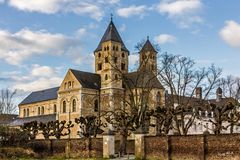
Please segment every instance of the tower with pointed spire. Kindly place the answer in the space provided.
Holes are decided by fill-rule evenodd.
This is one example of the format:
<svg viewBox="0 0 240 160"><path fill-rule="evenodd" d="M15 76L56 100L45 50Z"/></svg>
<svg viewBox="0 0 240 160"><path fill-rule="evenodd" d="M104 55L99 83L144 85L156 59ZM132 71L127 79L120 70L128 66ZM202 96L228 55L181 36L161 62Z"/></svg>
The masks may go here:
<svg viewBox="0 0 240 160"><path fill-rule="evenodd" d="M95 72L101 76L101 84L102 88L110 88L108 87L121 88L122 86L121 80L117 81L119 77L118 72L125 73L129 72L128 71L128 58L129 52L122 40L111 18L110 22L100 42L94 52L95 58Z"/></svg>
<svg viewBox="0 0 240 160"><path fill-rule="evenodd" d="M139 70L141 71L145 70L147 71L151 71L155 74L157 74L157 52L151 43L149 39L149 37L147 37L147 40L143 46L139 53Z"/></svg>

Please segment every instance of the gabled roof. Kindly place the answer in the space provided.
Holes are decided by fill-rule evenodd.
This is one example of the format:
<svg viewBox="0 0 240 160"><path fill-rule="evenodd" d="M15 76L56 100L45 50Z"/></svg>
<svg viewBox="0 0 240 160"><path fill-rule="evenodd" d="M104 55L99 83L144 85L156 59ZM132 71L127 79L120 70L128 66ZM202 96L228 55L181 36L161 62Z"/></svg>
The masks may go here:
<svg viewBox="0 0 240 160"><path fill-rule="evenodd" d="M125 75L126 79L126 84L127 82L128 87L133 88L143 88L141 87L148 88L153 88L164 89L164 88L158 79L156 75L154 75L154 73L150 71L135 71L137 72L132 72Z"/></svg>
<svg viewBox="0 0 240 160"><path fill-rule="evenodd" d="M112 20L111 20L101 40L97 48L96 48L95 52L98 51L102 50L102 43L108 41L113 41L121 43L122 48L121 49L121 50L129 52L127 48L125 46L115 26Z"/></svg>
<svg viewBox="0 0 240 160"><path fill-rule="evenodd" d="M97 74L86 72L81 71L77 70L70 69L70 70L82 86L84 88L96 89L100 89L101 87L101 78L99 74Z"/></svg>
<svg viewBox="0 0 240 160"><path fill-rule="evenodd" d="M144 52L148 51L157 53L157 52L149 40L148 38L147 40L143 46L140 52Z"/></svg>
<svg viewBox="0 0 240 160"><path fill-rule="evenodd" d="M55 121L56 119L56 114L51 114L47 115L34 116L30 117L20 118L15 119L12 123L9 124L12 126L19 126L24 124L25 123L31 122L34 121L46 123L46 122Z"/></svg>
<svg viewBox="0 0 240 160"><path fill-rule="evenodd" d="M24 99L19 105L29 104L33 103L38 102L49 100L57 99L57 92L59 88L60 87L56 87L54 88L47 89L45 90L37 91L33 92Z"/></svg>
<svg viewBox="0 0 240 160"><path fill-rule="evenodd" d="M7 125L14 121L17 117L19 115L11 114L0 114L0 125Z"/></svg>

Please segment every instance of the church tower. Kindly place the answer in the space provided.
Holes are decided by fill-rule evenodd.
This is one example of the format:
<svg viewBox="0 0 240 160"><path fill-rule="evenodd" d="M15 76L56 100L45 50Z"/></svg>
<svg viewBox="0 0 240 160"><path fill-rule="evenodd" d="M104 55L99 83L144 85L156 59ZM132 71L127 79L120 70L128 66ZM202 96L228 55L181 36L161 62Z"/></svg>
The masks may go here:
<svg viewBox="0 0 240 160"><path fill-rule="evenodd" d="M147 40L140 51L139 54L140 57L139 58L140 61L139 68L140 71L144 70L151 71L155 74L157 74L157 52L149 40L149 38L147 38Z"/></svg>
<svg viewBox="0 0 240 160"><path fill-rule="evenodd" d="M120 80L118 80L120 75L120 74L129 72L128 71L128 58L129 52L127 48L125 46L111 18L111 20L100 42L98 46L94 52L95 58L95 71L96 73L101 75L101 84L102 88L122 88L122 84Z"/></svg>

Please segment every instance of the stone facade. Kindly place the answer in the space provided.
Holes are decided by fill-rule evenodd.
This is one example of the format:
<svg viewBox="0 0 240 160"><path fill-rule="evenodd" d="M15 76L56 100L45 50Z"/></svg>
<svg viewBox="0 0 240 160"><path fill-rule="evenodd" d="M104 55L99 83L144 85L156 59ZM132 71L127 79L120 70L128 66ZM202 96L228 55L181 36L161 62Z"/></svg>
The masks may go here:
<svg viewBox="0 0 240 160"><path fill-rule="evenodd" d="M94 52L95 60L95 73L84 72L71 69L68 70L61 84L58 88L54 88L41 91L33 92L19 104L19 117L23 119L45 115L49 115L56 114L55 120L60 120L73 121L81 116L95 115L108 110L112 110L123 107L125 102L130 99L130 93L136 93L135 98L135 102L139 101L139 98L142 93L144 88L149 91L147 102L149 109L153 109L164 104L164 89L156 77L156 68L157 64L156 55L157 53L154 49L149 40L148 39L140 52L140 62L139 67L136 72L128 73L128 61L129 52L122 40L114 24L111 20L97 48ZM74 125L71 135L65 138L75 138L79 137L78 132L79 130L78 125ZM147 73L146 75L140 75L144 72L143 63L146 63ZM128 80L134 81L136 84L130 84L122 77L128 77ZM149 79L146 79L146 77L155 79L150 84L146 83ZM144 80L139 82L135 79L142 76ZM150 59L149 63L145 60Z"/></svg>

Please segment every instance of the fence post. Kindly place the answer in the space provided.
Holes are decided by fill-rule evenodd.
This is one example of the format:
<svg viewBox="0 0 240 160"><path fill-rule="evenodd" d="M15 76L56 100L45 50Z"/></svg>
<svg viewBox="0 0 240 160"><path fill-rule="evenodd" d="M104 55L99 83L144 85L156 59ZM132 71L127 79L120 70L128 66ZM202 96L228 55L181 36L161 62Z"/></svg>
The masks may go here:
<svg viewBox="0 0 240 160"><path fill-rule="evenodd" d="M106 132L108 133L103 134L103 158L110 158L114 157L115 151L115 138L114 133L113 133L110 131Z"/></svg>
<svg viewBox="0 0 240 160"><path fill-rule="evenodd" d="M135 132L135 159L145 159L145 133L140 129L139 131Z"/></svg>

